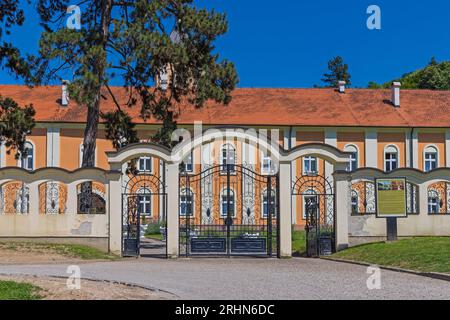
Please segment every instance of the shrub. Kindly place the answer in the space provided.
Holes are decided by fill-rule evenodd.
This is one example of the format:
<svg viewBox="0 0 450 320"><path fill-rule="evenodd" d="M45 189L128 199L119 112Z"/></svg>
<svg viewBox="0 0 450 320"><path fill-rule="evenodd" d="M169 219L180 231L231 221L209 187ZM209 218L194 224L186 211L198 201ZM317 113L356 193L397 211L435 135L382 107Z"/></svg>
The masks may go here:
<svg viewBox="0 0 450 320"><path fill-rule="evenodd" d="M161 227L164 225L160 222L150 222L147 227L145 234L145 235L160 234L160 227Z"/></svg>

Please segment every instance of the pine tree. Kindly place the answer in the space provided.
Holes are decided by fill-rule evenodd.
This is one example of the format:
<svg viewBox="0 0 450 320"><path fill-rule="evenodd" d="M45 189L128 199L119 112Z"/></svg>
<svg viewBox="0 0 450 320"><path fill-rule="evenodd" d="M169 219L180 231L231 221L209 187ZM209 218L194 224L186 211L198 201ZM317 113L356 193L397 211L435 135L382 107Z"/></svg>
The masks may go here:
<svg viewBox="0 0 450 320"><path fill-rule="evenodd" d="M348 71L348 65L344 61L342 57L336 56L328 62L328 69L330 72L323 75L322 82L324 82L326 87L338 87L338 81L345 81L349 87L351 84L351 76Z"/></svg>
<svg viewBox="0 0 450 320"><path fill-rule="evenodd" d="M10 97L2 97L0 94L0 142L4 143L7 148L7 152L15 151L15 157L19 158L20 154L24 153L25 144L27 136L35 125L34 117L35 111L32 105L21 107ZM28 78L30 74L28 65L26 61L21 55L20 51L10 42L3 40L4 35L10 36L12 26L21 26L24 22L25 18L23 10L19 7L19 0L3 0L0 4L0 67L5 69L17 77L21 77Z"/></svg>
<svg viewBox="0 0 450 320"><path fill-rule="evenodd" d="M219 55L213 52L215 39L227 31L226 15L194 7L193 0L136 0L132 1L94 0L80 2L81 16L81 30L72 30L65 27L65 10L69 4L69 0L39 0L37 6L45 31L40 37L40 56L35 61L37 66L33 73L39 84L60 79L67 69L74 75L68 89L71 99L87 107L87 123L84 135L84 150L82 166L93 166L98 125L101 116L108 120L107 135L118 148L137 139L131 120L127 115L127 108L139 108L142 119L152 117L164 124L154 138L158 142L171 146L170 135L176 126L175 117L175 107L187 103L200 107L210 99L227 105L231 99L231 93L237 82L237 75L233 64L227 61L219 61ZM115 96L109 85L114 77L121 77L127 92L127 101L123 104ZM100 106L103 99L112 99L118 110L105 114L100 114ZM169 68L168 90L154 84L154 80ZM107 95L102 94L102 88L108 91ZM171 35L179 35L175 42Z"/></svg>

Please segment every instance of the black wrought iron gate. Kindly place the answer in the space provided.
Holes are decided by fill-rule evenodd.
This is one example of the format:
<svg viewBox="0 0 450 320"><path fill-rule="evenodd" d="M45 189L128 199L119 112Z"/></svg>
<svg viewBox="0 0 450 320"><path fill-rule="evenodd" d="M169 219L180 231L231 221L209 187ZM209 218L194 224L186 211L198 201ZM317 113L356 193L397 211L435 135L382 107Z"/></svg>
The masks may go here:
<svg viewBox="0 0 450 320"><path fill-rule="evenodd" d="M293 191L293 195L300 198L300 202L296 197L297 206L300 206L300 212L305 223L306 253L308 257L316 257L324 255L328 255L335 252L335 197L332 183L327 179L320 175L306 175L297 179L294 184Z"/></svg>
<svg viewBox="0 0 450 320"><path fill-rule="evenodd" d="M217 165L205 169L198 174L180 173L179 186L179 220L180 232L179 237L180 255L190 256L195 255L253 255L271 257L279 254L279 180L277 175L263 175L255 172L253 167L240 165Z"/></svg>
<svg viewBox="0 0 450 320"><path fill-rule="evenodd" d="M123 189L122 198L122 256L140 256L141 238L145 232L141 227L141 221L148 218L153 223L161 226L161 233L165 233L167 217L167 199L166 188L163 179L156 175L143 172L144 173L136 173L132 175L128 175Z"/></svg>

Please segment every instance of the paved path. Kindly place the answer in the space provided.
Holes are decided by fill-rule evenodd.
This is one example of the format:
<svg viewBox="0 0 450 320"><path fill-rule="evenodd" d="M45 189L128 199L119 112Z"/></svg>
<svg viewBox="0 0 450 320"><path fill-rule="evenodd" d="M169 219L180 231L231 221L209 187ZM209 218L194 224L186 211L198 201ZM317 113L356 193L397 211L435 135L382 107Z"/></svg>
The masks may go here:
<svg viewBox="0 0 450 320"><path fill-rule="evenodd" d="M317 259L306 259L296 258L287 260L265 259L189 259L169 260L143 258L122 261L87 263L80 265L82 277L129 282L161 289L172 293L182 299L379 299L450 299L450 282L408 274L382 270L382 288L378 290L368 290L366 284L367 277L366 267ZM53 265L34 265L0 266L0 273L47 275L65 276L67 264Z"/></svg>

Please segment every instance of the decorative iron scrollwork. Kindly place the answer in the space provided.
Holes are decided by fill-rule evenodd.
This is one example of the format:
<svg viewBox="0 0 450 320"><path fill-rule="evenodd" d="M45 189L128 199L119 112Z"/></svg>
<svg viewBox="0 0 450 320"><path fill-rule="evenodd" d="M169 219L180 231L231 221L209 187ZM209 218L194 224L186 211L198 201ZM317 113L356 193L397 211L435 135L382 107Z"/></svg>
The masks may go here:
<svg viewBox="0 0 450 320"><path fill-rule="evenodd" d="M106 203L104 197L95 187L93 181L82 182L78 187L78 196L77 205L79 214L106 214Z"/></svg>

